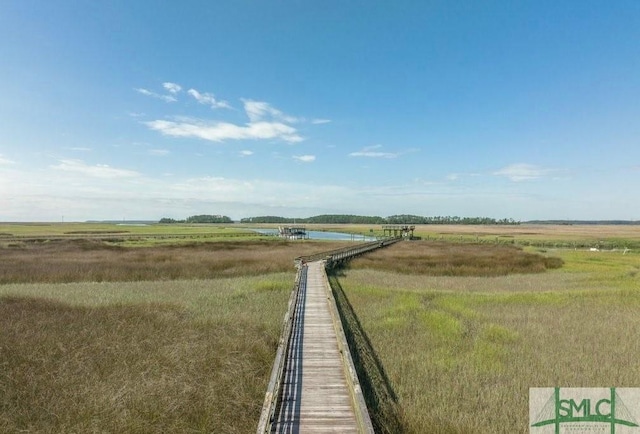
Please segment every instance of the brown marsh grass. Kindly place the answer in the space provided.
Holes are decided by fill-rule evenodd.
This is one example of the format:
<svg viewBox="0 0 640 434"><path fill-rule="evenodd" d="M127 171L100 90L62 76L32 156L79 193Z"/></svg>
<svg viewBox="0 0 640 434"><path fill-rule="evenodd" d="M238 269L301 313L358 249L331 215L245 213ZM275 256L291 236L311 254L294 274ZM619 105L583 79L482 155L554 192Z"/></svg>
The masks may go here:
<svg viewBox="0 0 640 434"><path fill-rule="evenodd" d="M640 341L635 338L640 332L640 280L637 256L598 252L558 251L552 253L564 260L564 267L540 274L515 274L503 276L434 276L397 271L403 267L399 258L389 260L384 270L376 261L375 270L366 266L367 261L354 261L351 269L343 270L339 280L388 377L392 390L397 396L403 431L411 433L505 433L528 432L528 395L530 387L640 387ZM394 244L385 255L407 246ZM415 269L428 268L416 264Z"/></svg>
<svg viewBox="0 0 640 434"><path fill-rule="evenodd" d="M440 276L497 276L522 273L538 273L557 268L562 267L562 260L524 251L520 248L509 245L473 244L453 243L430 241L413 241L397 243L391 248L380 249L351 261L349 267L353 269L367 269L393 271L402 274L414 274Z"/></svg>
<svg viewBox="0 0 640 434"><path fill-rule="evenodd" d="M338 242L302 241L290 242L276 239L243 241L197 242L189 244L130 248L110 245L92 239L77 239L30 243L23 243L10 247L0 248L0 284L41 282L58 283L81 281L121 281L199 279L253 275L293 270L293 259L300 255L338 248L346 244Z"/></svg>
<svg viewBox="0 0 640 434"><path fill-rule="evenodd" d="M38 284L12 284L0 286L0 432L64 433L106 432L243 433L255 431L259 416L293 279L293 272L249 277L162 282Z"/></svg>

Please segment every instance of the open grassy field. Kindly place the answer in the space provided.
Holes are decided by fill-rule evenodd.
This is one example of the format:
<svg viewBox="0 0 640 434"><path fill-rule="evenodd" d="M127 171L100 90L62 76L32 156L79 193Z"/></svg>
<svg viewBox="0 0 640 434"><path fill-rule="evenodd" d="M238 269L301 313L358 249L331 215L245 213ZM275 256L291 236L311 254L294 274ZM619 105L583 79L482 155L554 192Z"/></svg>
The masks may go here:
<svg viewBox="0 0 640 434"><path fill-rule="evenodd" d="M138 224L116 223L76 223L72 222L66 223L0 223L0 235L5 236L70 235L92 235L126 233L139 235L188 234L213 234L228 233L236 231L246 231L244 227L227 224Z"/></svg>
<svg viewBox="0 0 640 434"><path fill-rule="evenodd" d="M636 338L640 332L640 257L637 253L560 250L547 252L563 262L562 268L555 259L546 273L536 264L529 269L488 275L483 265L488 254L498 267L509 260L487 249L487 245L455 245L421 241L401 243L355 260L337 276L337 291L346 295L373 354L363 356L376 359L379 369L373 369L378 389L388 389L377 398L390 401L379 406L390 431L449 433L528 433L528 388L533 387L564 386L583 387L640 387L640 343ZM467 259L464 265L456 267L454 258L462 253Z"/></svg>
<svg viewBox="0 0 640 434"><path fill-rule="evenodd" d="M26 242L41 242L49 240L74 239L82 238L102 241L122 247L143 247L201 242L264 238L245 227L231 224L143 224L111 223L0 223L0 247L16 246Z"/></svg>

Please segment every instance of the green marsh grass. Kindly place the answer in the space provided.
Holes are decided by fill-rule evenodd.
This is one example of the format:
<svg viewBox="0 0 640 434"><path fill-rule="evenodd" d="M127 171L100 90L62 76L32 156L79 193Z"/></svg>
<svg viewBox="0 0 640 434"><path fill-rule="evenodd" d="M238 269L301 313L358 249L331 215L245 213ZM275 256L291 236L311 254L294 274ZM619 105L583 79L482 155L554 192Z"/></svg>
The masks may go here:
<svg viewBox="0 0 640 434"><path fill-rule="evenodd" d="M128 233L144 235L167 235L174 234L211 233L218 234L222 233L242 231L247 229L237 225L229 224L225 225L219 224L148 224L144 225L107 223L56 223L52 222L46 223L0 223L0 234L6 236L10 235L17 236L75 235L96 235L114 233Z"/></svg>
<svg viewBox="0 0 640 434"><path fill-rule="evenodd" d="M397 396L402 431L412 433L505 433L528 432L528 395L530 387L562 386L567 387L640 387L640 311L640 276L635 272L640 259L637 254L560 250L547 253L563 260L563 267L541 272L487 276L482 267L478 267L480 275L448 275L446 265L440 275L419 244L401 243L398 253L395 246L352 262L351 267L341 271L338 279L388 379L393 394ZM405 269L403 256L417 258L410 272ZM469 249L469 264L480 263ZM382 268L376 255L387 257L387 263ZM414 253L404 251L411 244Z"/></svg>

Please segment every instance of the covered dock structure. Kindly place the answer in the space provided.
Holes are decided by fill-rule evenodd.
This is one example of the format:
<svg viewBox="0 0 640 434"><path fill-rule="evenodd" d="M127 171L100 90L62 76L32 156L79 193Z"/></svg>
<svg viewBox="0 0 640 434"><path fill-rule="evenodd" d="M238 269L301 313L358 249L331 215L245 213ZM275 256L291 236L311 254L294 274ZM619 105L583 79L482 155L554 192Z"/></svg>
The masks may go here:
<svg viewBox="0 0 640 434"><path fill-rule="evenodd" d="M304 226L279 226L278 231L279 229L279 236L284 238L291 239L307 239L308 235Z"/></svg>
<svg viewBox="0 0 640 434"><path fill-rule="evenodd" d="M391 224L387 225L382 225L383 232L385 237L407 237L411 239L415 236L414 235L415 225L396 225Z"/></svg>

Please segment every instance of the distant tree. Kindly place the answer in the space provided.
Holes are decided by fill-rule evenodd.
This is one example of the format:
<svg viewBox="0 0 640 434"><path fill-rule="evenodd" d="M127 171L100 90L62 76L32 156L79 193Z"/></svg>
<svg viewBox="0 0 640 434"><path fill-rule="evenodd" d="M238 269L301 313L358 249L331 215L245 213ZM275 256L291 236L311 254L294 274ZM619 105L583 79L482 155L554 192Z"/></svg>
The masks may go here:
<svg viewBox="0 0 640 434"><path fill-rule="evenodd" d="M389 224L427 224L427 218L421 216L413 215L395 215L387 217L385 220Z"/></svg>
<svg viewBox="0 0 640 434"><path fill-rule="evenodd" d="M189 217L184 221L187 223L233 223L232 219L226 216L218 215L195 215Z"/></svg>
<svg viewBox="0 0 640 434"><path fill-rule="evenodd" d="M180 221L170 218L162 217L159 222L161 224L172 224L177 223L184 222L184 220Z"/></svg>
<svg viewBox="0 0 640 434"><path fill-rule="evenodd" d="M281 217L277 216L258 216L256 217L245 218L241 219L241 223L280 223L288 223L294 220L290 218Z"/></svg>
<svg viewBox="0 0 640 434"><path fill-rule="evenodd" d="M304 219L304 222L308 223L343 224L382 224L386 223L386 219L378 216L366 216L348 215L337 214L333 215L320 215Z"/></svg>

